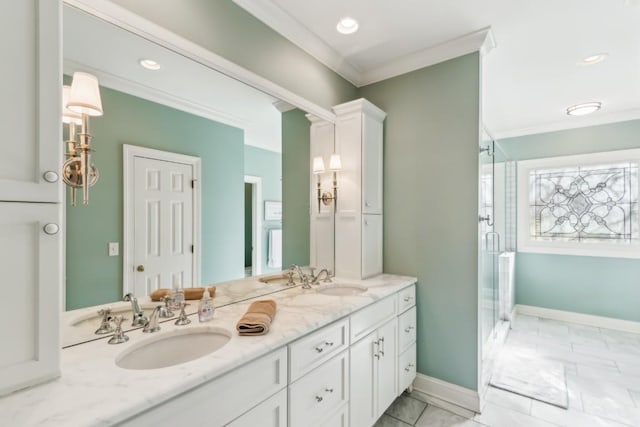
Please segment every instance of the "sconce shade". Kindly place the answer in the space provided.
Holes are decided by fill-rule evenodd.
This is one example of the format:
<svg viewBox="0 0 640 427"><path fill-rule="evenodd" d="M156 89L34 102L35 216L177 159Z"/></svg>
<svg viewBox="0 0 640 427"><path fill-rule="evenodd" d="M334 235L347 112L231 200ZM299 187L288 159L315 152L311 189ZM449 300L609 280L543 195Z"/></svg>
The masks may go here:
<svg viewBox="0 0 640 427"><path fill-rule="evenodd" d="M329 165L329 170L334 171L340 171L342 168L340 155L335 153L331 155Z"/></svg>
<svg viewBox="0 0 640 427"><path fill-rule="evenodd" d="M67 104L67 108L74 112L91 116L101 116L103 112L99 88L98 78L88 73L80 72L75 72L73 76L73 80Z"/></svg>
<svg viewBox="0 0 640 427"><path fill-rule="evenodd" d="M66 107L68 100L71 88L70 86L63 86L62 99L62 122L66 124L73 123L78 125L82 124L82 118L81 114L76 113L70 110Z"/></svg>
<svg viewBox="0 0 640 427"><path fill-rule="evenodd" d="M319 156L313 158L313 172L314 174L323 173L325 170L324 162L321 156Z"/></svg>

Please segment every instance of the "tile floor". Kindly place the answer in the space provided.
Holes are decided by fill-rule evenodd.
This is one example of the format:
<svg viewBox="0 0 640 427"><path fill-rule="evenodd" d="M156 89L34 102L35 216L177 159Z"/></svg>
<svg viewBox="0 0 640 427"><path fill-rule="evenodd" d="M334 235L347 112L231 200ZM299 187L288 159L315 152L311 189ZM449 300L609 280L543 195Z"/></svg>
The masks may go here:
<svg viewBox="0 0 640 427"><path fill-rule="evenodd" d="M520 315L514 321L505 343L499 351L513 351L528 355L562 362L566 370L566 378L569 396L569 408L566 410L519 395L489 387L485 395L482 412L470 420L426 403L420 393L404 394L398 398L378 421L374 427L432 426L437 427L551 427L558 426L581 427L613 427L640 426L640 335L629 333Z"/></svg>

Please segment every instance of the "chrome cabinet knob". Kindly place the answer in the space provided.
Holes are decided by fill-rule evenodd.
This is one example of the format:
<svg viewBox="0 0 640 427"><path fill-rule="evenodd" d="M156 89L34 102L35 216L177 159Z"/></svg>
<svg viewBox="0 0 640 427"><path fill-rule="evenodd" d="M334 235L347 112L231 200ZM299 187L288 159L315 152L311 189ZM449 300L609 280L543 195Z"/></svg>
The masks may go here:
<svg viewBox="0 0 640 427"><path fill-rule="evenodd" d="M145 270L144 265L138 265L136 269L139 272L144 272Z"/></svg>
<svg viewBox="0 0 640 427"><path fill-rule="evenodd" d="M44 180L50 183L54 183L58 181L59 177L57 173L54 171L46 171L45 173L44 171L43 178Z"/></svg>
<svg viewBox="0 0 640 427"><path fill-rule="evenodd" d="M49 235L53 235L57 234L59 230L59 226L57 224L53 223L47 223L43 228L44 232Z"/></svg>

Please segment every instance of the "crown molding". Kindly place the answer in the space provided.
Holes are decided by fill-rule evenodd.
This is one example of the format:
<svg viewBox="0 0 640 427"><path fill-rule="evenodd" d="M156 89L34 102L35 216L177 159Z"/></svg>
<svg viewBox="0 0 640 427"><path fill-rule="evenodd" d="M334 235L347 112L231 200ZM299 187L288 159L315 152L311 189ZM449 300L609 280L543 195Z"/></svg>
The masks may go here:
<svg viewBox="0 0 640 427"><path fill-rule="evenodd" d="M429 66L474 52L478 51L484 56L497 46L490 26L482 29L431 47L403 56L380 67L367 72L362 75L360 80L361 86L368 85Z"/></svg>
<svg viewBox="0 0 640 427"><path fill-rule="evenodd" d="M268 0L264 1L246 0L232 0L239 6L287 39L326 66L356 86L360 85L359 81L361 74L360 70L348 62L335 50L314 33L274 3Z"/></svg>
<svg viewBox="0 0 640 427"><path fill-rule="evenodd" d="M276 100L278 101L273 102L273 105L279 112L284 113L292 110L298 108L293 105L291 105L291 104L281 100Z"/></svg>
<svg viewBox="0 0 640 427"><path fill-rule="evenodd" d="M115 75L105 71L69 60L64 60L64 73L68 75L72 75L74 71L86 71L97 76L102 86L159 104L192 114L221 123L242 129L246 129L248 122L239 117L167 92Z"/></svg>
<svg viewBox="0 0 640 427"><path fill-rule="evenodd" d="M616 112L606 113L596 113L592 116L572 117L565 121L553 122L530 127L500 130L492 130L492 136L497 140L544 133L561 131L601 125L640 119L640 109L633 109Z"/></svg>
<svg viewBox="0 0 640 427"><path fill-rule="evenodd" d="M333 107L333 110L337 117L339 116L351 113L356 112L367 114L371 116L380 121L383 121L386 117L386 113L382 110L369 101L363 98L353 100Z"/></svg>

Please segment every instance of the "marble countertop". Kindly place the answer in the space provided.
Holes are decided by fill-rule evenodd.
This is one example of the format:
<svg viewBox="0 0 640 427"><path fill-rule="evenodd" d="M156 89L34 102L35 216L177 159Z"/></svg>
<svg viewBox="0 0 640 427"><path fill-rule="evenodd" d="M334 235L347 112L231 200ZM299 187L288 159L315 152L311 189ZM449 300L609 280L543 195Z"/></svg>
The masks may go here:
<svg viewBox="0 0 640 427"><path fill-rule="evenodd" d="M263 297L276 300L277 312L268 334L261 336L239 336L235 330L235 324L247 309L251 300L227 305L216 309L214 320L204 324L197 323L197 317L191 316L192 324L178 327L171 322L161 324L162 330L150 336L139 329L128 332L130 340L124 344L110 345L103 339L63 349L61 356L61 378L0 398L0 419L13 426L111 426L228 372L374 302L384 298L414 283L417 278L397 275L381 275L367 280L358 280L334 278L334 283L352 283L368 287L367 291L357 295L342 297L322 294L317 292L325 283L306 291L299 286L288 288ZM159 369L143 370L130 370L119 368L115 363L118 355L148 339L178 329L203 326L203 325L226 329L231 333L231 338L225 346L213 353L187 363ZM248 283L249 278L235 282Z"/></svg>

